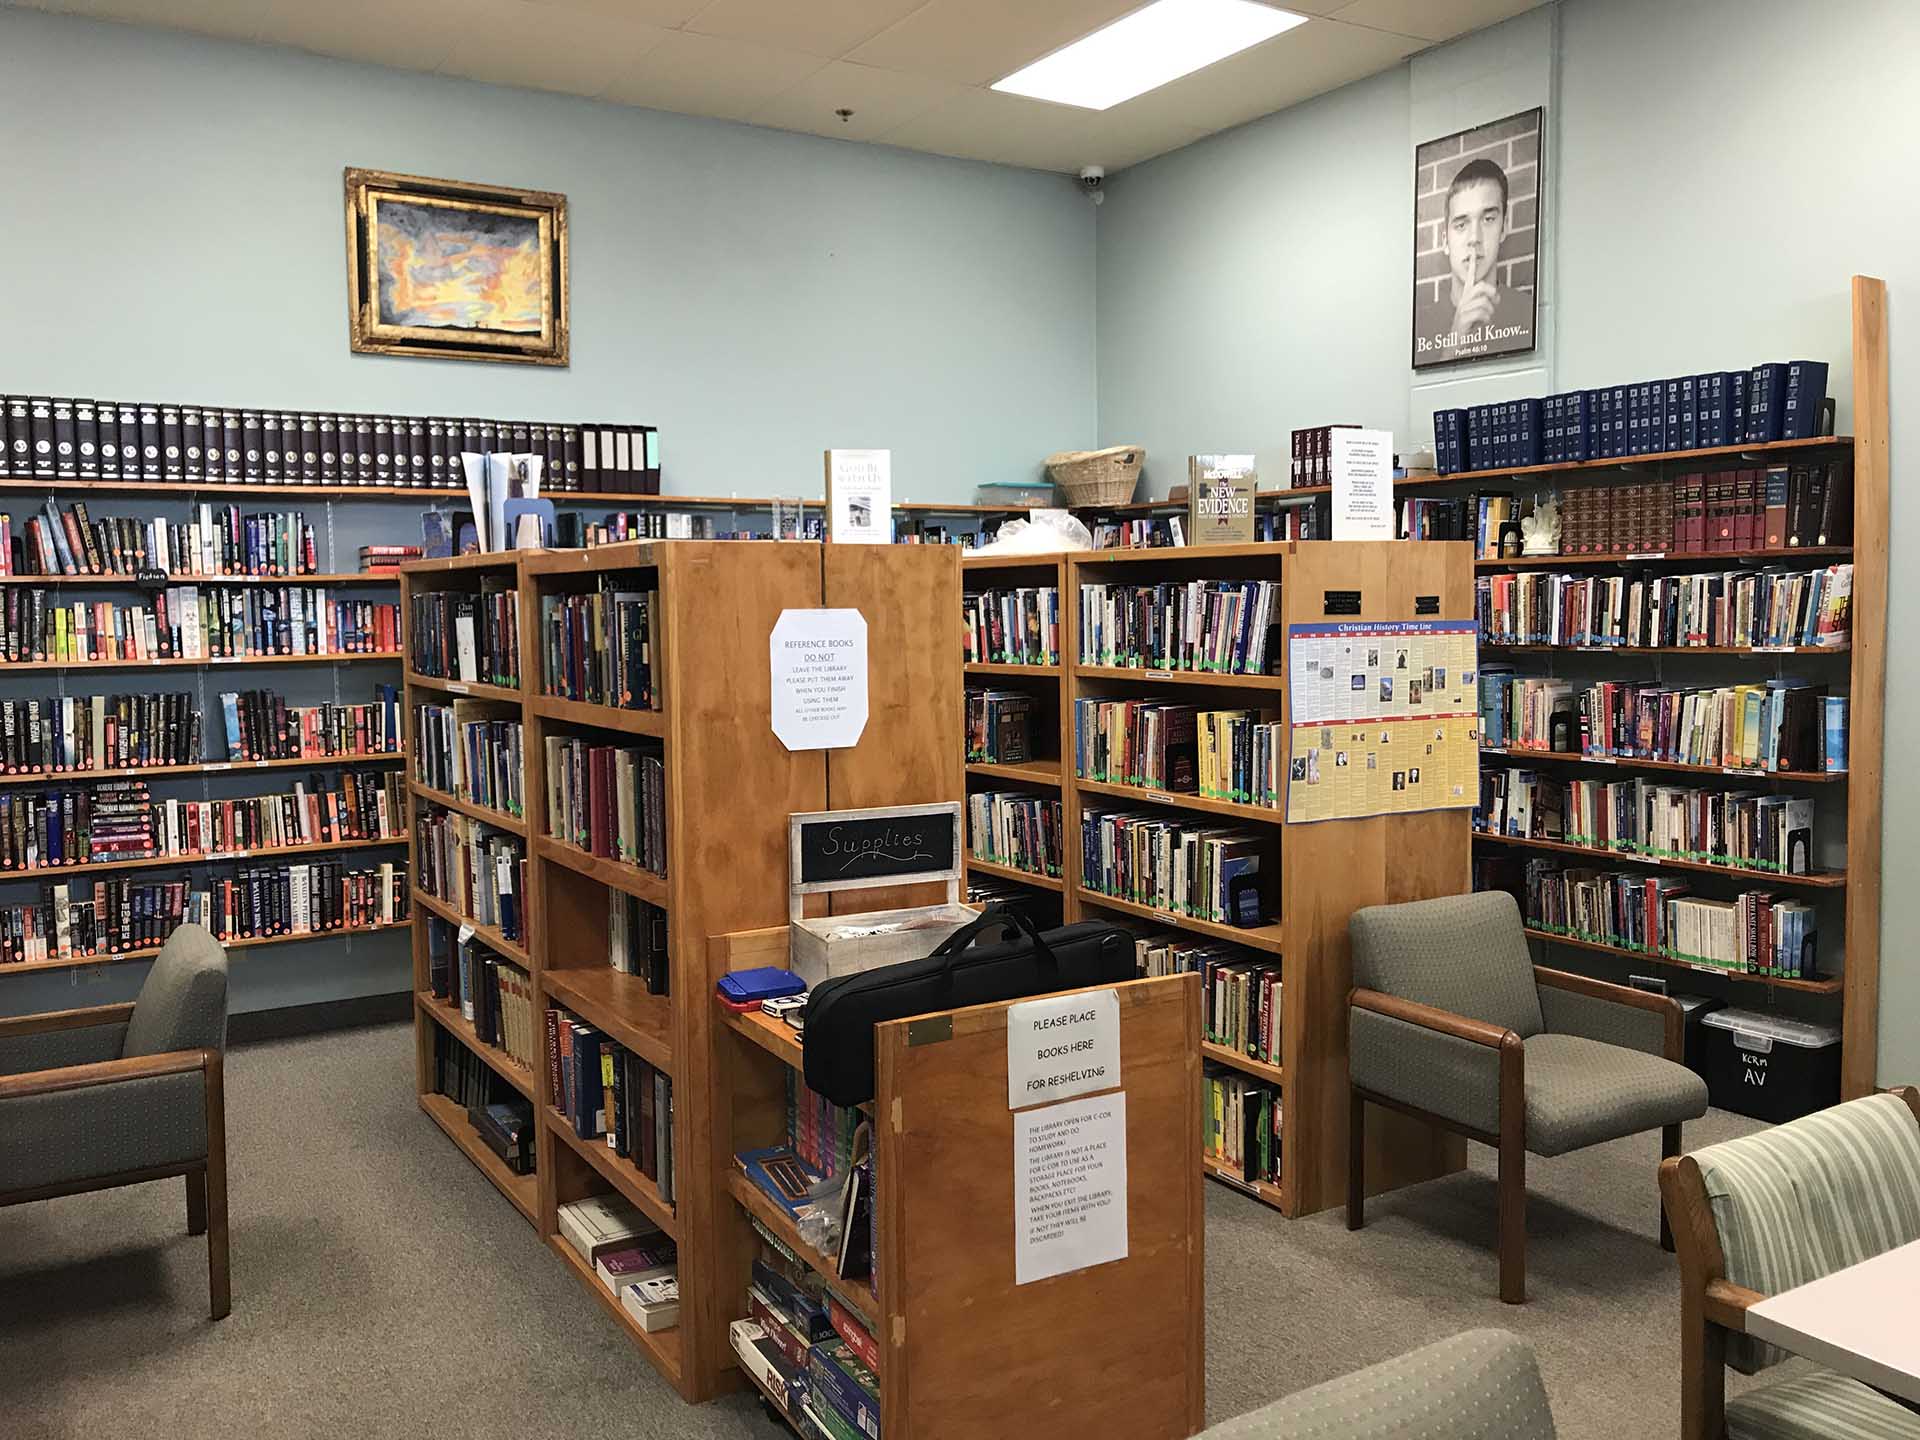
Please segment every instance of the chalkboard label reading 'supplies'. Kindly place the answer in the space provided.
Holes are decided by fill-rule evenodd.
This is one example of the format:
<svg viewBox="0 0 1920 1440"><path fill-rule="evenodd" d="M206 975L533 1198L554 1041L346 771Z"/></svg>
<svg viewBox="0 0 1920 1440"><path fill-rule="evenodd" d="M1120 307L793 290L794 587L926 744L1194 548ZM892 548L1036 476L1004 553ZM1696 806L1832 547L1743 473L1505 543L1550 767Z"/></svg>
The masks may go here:
<svg viewBox="0 0 1920 1440"><path fill-rule="evenodd" d="M830 815L802 823L799 830L800 884L845 882L850 880L904 878L952 870L957 862L957 828L950 810L936 813L895 815L853 819Z"/></svg>

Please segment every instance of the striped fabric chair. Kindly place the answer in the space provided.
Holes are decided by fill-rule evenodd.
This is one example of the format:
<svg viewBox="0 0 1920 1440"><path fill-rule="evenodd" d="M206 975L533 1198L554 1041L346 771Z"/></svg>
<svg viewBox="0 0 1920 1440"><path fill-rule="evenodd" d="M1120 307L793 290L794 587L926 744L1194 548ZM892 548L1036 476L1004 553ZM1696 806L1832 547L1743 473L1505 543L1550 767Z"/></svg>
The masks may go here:
<svg viewBox="0 0 1920 1440"><path fill-rule="evenodd" d="M1920 1238L1920 1091L1909 1090L1859 1099L1752 1136L1665 1161L1659 1178L1682 1269L1682 1440L1801 1440L1842 1435L1860 1440L1920 1440L1920 1416L1853 1380L1821 1368L1748 1390L1729 1403L1725 1397L1725 1365L1751 1376L1788 1356L1745 1332L1746 1310L1757 1302Z"/></svg>

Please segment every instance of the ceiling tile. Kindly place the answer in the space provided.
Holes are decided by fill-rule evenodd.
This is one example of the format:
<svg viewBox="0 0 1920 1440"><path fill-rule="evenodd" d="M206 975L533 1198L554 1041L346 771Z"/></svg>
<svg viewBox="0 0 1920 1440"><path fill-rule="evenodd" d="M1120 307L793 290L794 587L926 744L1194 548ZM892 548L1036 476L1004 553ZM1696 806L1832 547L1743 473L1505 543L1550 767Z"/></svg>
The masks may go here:
<svg viewBox="0 0 1920 1440"><path fill-rule="evenodd" d="M676 28L698 13L711 0L532 0L536 3L560 9L663 28Z"/></svg>
<svg viewBox="0 0 1920 1440"><path fill-rule="evenodd" d="M1543 0L1349 0L1328 12L1342 22L1400 33L1434 41L1450 39L1535 8Z"/></svg>
<svg viewBox="0 0 1920 1440"><path fill-rule="evenodd" d="M963 91L959 96L880 137L883 143L963 157L1057 171L1074 171L1092 161L1097 113L977 88Z"/></svg>
<svg viewBox="0 0 1920 1440"><path fill-rule="evenodd" d="M933 78L842 62L831 62L751 116L752 123L852 140L873 140L915 118L967 92L965 87ZM833 113L840 107L855 111L851 119L844 122Z"/></svg>
<svg viewBox="0 0 1920 1440"><path fill-rule="evenodd" d="M733 40L724 40L683 31L668 31L660 44L615 76L603 92L603 98L680 113L746 120L824 66L819 58Z"/></svg>
<svg viewBox="0 0 1920 1440"><path fill-rule="evenodd" d="M1141 0L932 0L843 57L856 62L935 76L964 84L987 85L1139 7Z"/></svg>
<svg viewBox="0 0 1920 1440"><path fill-rule="evenodd" d="M1157 121L1214 132L1252 120L1388 68L1425 47L1426 41L1318 18L1241 53L1115 107L1106 114L1131 118L1144 125Z"/></svg>
<svg viewBox="0 0 1920 1440"><path fill-rule="evenodd" d="M445 60L462 23L462 7L454 0L416 0L404 5L385 0L264 0L259 28L261 39L336 57L413 70L434 71Z"/></svg>
<svg viewBox="0 0 1920 1440"><path fill-rule="evenodd" d="M465 0L467 22L460 27L440 72L481 81L592 96L600 94L615 77L663 41L669 31L639 22L527 0Z"/></svg>
<svg viewBox="0 0 1920 1440"><path fill-rule="evenodd" d="M698 33L721 37L749 39L767 45L832 59L872 38L922 5L922 0L774 0L707 0L686 27Z"/></svg>

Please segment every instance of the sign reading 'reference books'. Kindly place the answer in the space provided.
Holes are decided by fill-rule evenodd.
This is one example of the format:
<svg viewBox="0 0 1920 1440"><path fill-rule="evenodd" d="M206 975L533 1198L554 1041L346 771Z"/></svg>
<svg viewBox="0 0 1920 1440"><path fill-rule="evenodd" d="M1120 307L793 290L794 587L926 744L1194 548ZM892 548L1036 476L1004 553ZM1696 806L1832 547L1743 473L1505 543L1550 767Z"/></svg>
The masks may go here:
<svg viewBox="0 0 1920 1440"><path fill-rule="evenodd" d="M1252 543L1254 536L1254 505L1257 477L1255 455L1198 455L1190 457L1190 482L1187 544L1195 545Z"/></svg>
<svg viewBox="0 0 1920 1440"><path fill-rule="evenodd" d="M839 449L825 451L825 493L828 516L828 539L835 543L889 544L892 539L890 451Z"/></svg>

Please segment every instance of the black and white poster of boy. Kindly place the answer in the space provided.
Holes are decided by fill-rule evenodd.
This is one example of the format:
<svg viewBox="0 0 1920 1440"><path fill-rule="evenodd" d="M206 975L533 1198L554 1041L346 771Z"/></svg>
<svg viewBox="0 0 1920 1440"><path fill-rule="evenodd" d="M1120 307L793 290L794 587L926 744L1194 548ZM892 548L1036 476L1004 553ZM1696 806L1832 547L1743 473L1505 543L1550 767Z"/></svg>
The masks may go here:
<svg viewBox="0 0 1920 1440"><path fill-rule="evenodd" d="M1412 368L1528 352L1535 348L1537 261L1541 248L1541 151L1543 110L1536 108L1417 146L1415 155Z"/></svg>

